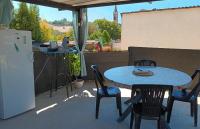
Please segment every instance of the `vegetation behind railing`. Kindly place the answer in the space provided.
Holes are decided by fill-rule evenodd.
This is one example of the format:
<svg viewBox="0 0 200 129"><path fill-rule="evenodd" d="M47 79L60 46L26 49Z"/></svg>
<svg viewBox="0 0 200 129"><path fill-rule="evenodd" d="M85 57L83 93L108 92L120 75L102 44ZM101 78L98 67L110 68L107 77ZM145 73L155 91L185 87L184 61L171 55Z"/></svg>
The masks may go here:
<svg viewBox="0 0 200 129"><path fill-rule="evenodd" d="M30 3L29 7L26 3L21 2L23 3L19 3L19 9L15 9L13 15L13 19L10 25L10 28L20 30L27 30L32 32L32 39L38 41L43 42L47 42L51 40L59 42L63 42L62 41L65 36L69 37L69 40L72 41L74 40L74 36L73 31L72 22L68 21L67 20L66 18L59 20L52 21L50 22L40 17L40 11L38 6L36 5L31 5ZM100 42L102 46L111 44L111 40L117 40L121 39L121 25L116 23L112 21L109 21L105 19L98 19L93 22L89 22L88 25L88 39L91 40L96 40ZM54 26L59 27L71 27L65 31L67 32L62 32L59 30L55 30Z"/></svg>

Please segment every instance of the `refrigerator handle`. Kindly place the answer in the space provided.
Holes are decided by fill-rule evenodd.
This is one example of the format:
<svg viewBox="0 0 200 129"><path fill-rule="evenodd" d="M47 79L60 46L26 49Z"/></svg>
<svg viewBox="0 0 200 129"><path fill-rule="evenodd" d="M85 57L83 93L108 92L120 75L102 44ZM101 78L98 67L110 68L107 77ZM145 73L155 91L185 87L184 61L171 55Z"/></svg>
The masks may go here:
<svg viewBox="0 0 200 129"><path fill-rule="evenodd" d="M29 61L34 62L33 52L32 51L29 55L28 53L28 57Z"/></svg>
<svg viewBox="0 0 200 129"><path fill-rule="evenodd" d="M14 43L15 49L18 53L19 52L19 48L16 43Z"/></svg>

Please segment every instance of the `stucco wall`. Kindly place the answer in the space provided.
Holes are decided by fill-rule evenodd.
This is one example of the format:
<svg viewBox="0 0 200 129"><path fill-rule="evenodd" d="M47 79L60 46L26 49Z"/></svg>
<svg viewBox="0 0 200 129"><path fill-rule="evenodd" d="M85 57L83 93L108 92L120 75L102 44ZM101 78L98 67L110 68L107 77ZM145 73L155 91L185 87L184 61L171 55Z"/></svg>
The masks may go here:
<svg viewBox="0 0 200 129"><path fill-rule="evenodd" d="M131 60L148 59L156 61L157 65L158 66L171 68L179 70L185 72L190 75L192 75L192 74L195 70L200 68L200 50L196 50L180 49L175 49L157 48L139 47L130 47L129 50L132 54L131 53L130 60ZM198 77L193 81L192 85L193 87L196 83L199 77Z"/></svg>
<svg viewBox="0 0 200 129"><path fill-rule="evenodd" d="M144 12L128 13L126 13L122 14L122 38L121 36L122 42L122 49L128 50L128 46L144 47L165 48L191 49L200 49L200 7L195 7L193 8L173 9Z"/></svg>
<svg viewBox="0 0 200 129"><path fill-rule="evenodd" d="M91 53L85 53L85 57L87 72L87 78L85 79L90 79L88 80L94 79L93 75L93 71L92 73L90 66L94 64L97 64L99 68L99 69L102 73L109 69L110 68L122 66L128 65L128 53L127 51L124 51L120 52L107 52Z"/></svg>

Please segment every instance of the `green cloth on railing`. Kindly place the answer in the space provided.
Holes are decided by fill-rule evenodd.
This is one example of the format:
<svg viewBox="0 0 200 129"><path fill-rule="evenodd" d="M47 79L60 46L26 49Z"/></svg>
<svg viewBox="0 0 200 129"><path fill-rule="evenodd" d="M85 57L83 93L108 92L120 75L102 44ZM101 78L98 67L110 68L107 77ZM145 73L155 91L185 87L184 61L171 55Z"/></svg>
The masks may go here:
<svg viewBox="0 0 200 129"><path fill-rule="evenodd" d="M11 0L0 0L0 24L7 25L7 27L10 23L12 19L12 15L14 6L13 5Z"/></svg>

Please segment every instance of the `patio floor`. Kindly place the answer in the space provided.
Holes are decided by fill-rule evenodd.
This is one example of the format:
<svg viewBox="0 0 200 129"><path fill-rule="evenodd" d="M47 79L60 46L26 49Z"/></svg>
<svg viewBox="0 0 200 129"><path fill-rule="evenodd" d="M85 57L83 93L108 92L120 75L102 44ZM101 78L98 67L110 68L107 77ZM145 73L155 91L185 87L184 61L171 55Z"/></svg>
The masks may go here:
<svg viewBox="0 0 200 129"><path fill-rule="evenodd" d="M94 83L92 82L86 82L83 88L79 90L74 91L69 99L66 99L66 92L64 87L60 89L54 93L52 98L49 98L49 92L41 94L36 97L36 108L33 110L7 120L0 120L0 129L129 129L129 117L121 123L117 123L116 118L117 120L118 114L116 107L115 102L116 101L111 98L102 99L100 107L99 119L97 121L94 116L95 112L95 99L94 94L95 96ZM190 111L189 104L184 103L180 102L175 102L172 114L172 117L170 125L172 129L194 129L200 128L200 125L196 128L193 125L193 119L190 115ZM142 120L141 129L156 129L156 122L152 121ZM125 89L121 89L122 93L122 100L125 101L130 94L130 90ZM127 106L123 104L123 110ZM200 118L197 122L200 124ZM76 96L73 94L79 94ZM200 112L198 116L200 117ZM199 100L200 103L200 97ZM200 104L199 107L200 110Z"/></svg>

